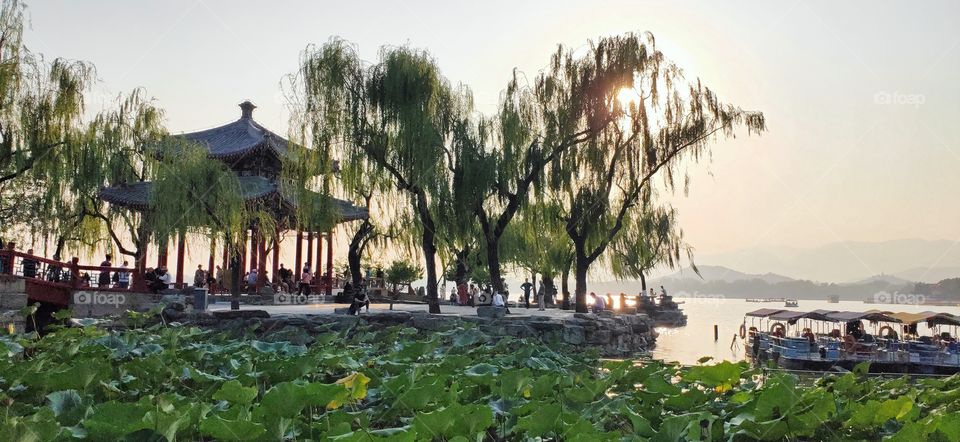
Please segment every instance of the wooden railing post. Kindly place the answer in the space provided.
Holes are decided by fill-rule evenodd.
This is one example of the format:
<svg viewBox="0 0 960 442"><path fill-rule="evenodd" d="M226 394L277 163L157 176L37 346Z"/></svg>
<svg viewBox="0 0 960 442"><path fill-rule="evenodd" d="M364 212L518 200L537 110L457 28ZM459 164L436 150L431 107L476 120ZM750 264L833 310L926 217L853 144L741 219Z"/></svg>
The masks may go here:
<svg viewBox="0 0 960 442"><path fill-rule="evenodd" d="M79 288L81 283L81 276L79 268L79 257L73 257L71 261L68 265L70 269L71 279L71 287L75 289Z"/></svg>

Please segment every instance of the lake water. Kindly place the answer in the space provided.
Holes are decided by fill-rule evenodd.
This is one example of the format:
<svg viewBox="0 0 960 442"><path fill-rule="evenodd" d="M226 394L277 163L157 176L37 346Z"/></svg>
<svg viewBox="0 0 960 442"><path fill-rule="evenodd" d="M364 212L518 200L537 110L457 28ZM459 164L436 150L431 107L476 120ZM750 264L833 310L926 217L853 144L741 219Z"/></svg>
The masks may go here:
<svg viewBox="0 0 960 442"><path fill-rule="evenodd" d="M870 304L854 301L842 301L838 303L830 303L826 301L800 300L797 308L785 308L783 303L749 303L742 299L721 298L717 297L683 298L676 297L675 300L684 302L681 307L688 317L687 326L676 328L658 328L657 345L652 354L655 358L679 362L683 364L695 364L702 356L710 356L717 360L740 360L744 358L744 342L738 339L739 348L731 349L731 338L737 333L746 313L762 308L808 311L819 309L843 311L864 311L874 309L887 311L919 313L925 311L944 312L960 316L960 308L928 305L912 305ZM714 341L713 328L714 324L719 325L719 340ZM922 325L919 329L921 334L928 334ZM873 331L873 326L867 323L867 331ZM952 327L944 327L943 331L954 331Z"/></svg>

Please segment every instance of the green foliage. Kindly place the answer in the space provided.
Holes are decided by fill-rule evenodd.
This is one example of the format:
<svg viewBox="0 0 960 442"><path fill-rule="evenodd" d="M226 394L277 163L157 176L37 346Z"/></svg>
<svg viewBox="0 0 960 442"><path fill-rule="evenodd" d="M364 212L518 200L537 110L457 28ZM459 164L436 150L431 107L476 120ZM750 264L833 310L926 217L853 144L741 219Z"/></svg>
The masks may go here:
<svg viewBox="0 0 960 442"><path fill-rule="evenodd" d="M401 259L395 260L385 269L385 275L387 282L395 285L400 284L408 284L417 279L421 278L423 269L409 260Z"/></svg>
<svg viewBox="0 0 960 442"><path fill-rule="evenodd" d="M744 362L684 367L657 361L602 361L575 348L508 338L493 340L469 327L426 335L404 327L368 328L363 326L346 331L320 333L309 348L277 340L279 334L254 341L188 327L159 327L118 332L89 327L59 329L37 340L21 340L24 351L0 354L0 440L298 440L387 440L526 440L534 438L573 440L774 440L960 440L957 418L960 376L917 380L872 378L853 373L800 383L790 374L762 375Z"/></svg>
<svg viewBox="0 0 960 442"><path fill-rule="evenodd" d="M612 243L607 255L612 273L618 278L640 278L659 265L672 269L680 265L681 254L685 252L687 258L692 262L692 248L683 241L683 230L679 226L676 210L671 207L651 207L649 203L625 216L623 222L623 227Z"/></svg>
<svg viewBox="0 0 960 442"><path fill-rule="evenodd" d="M502 251L508 260L521 268L552 278L563 272L570 264L573 258L573 246L566 232L561 217L563 212L561 206L551 201L529 203L516 219L508 227L502 241Z"/></svg>
<svg viewBox="0 0 960 442"><path fill-rule="evenodd" d="M81 118L84 111L84 95L95 79L94 67L87 63L57 58L49 62L25 47L22 41L26 6L18 0L3 0L0 10L0 197L4 202L0 207L0 233L14 227L26 227L36 234L48 232L47 222L37 224L34 220L57 216L55 211L43 210L59 202L59 194L46 191L45 186L59 187L62 183L71 179L71 169L64 167L64 159L82 154L83 147Z"/></svg>

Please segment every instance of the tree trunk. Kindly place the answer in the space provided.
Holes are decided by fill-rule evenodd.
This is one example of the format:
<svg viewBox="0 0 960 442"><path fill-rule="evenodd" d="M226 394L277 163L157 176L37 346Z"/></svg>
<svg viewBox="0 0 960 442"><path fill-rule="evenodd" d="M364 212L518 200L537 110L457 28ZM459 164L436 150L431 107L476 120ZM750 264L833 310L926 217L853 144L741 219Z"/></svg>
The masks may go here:
<svg viewBox="0 0 960 442"><path fill-rule="evenodd" d="M373 232L373 225L367 220L364 221L352 237L348 250L348 264L351 277L351 282L355 291L360 285L362 280L361 265L361 260L367 241L367 237Z"/></svg>
<svg viewBox="0 0 960 442"><path fill-rule="evenodd" d="M499 257L499 236L492 234L487 237L487 261L489 274L494 293L501 292L501 293L505 292L504 282L501 275Z"/></svg>
<svg viewBox="0 0 960 442"><path fill-rule="evenodd" d="M645 277L645 275L641 272L639 276L640 276L640 279L643 292L644 291L646 291L647 287Z"/></svg>
<svg viewBox="0 0 960 442"><path fill-rule="evenodd" d="M568 263L565 267L562 274L561 284L562 300L562 310L570 310L569 293L569 287L568 282L570 270L570 264Z"/></svg>
<svg viewBox="0 0 960 442"><path fill-rule="evenodd" d="M236 246L231 246L230 251L231 287L231 310L240 310L240 302L241 258L239 250Z"/></svg>
<svg viewBox="0 0 960 442"><path fill-rule="evenodd" d="M439 314L440 312L436 263L435 226L429 208L425 192L421 190L416 195L417 208L420 219L423 225L422 240L422 248L426 269L426 289L429 307L429 312L433 314Z"/></svg>
<svg viewBox="0 0 960 442"><path fill-rule="evenodd" d="M580 313L584 313L588 312L586 295L587 289L587 273L590 263L587 258L584 249L584 240L575 241L575 253L576 251L575 268L576 312Z"/></svg>
<svg viewBox="0 0 960 442"><path fill-rule="evenodd" d="M424 256L427 277L426 288L429 307L429 312L435 314L440 313L437 275L435 263L436 257L436 249L434 243L434 234L432 229L425 228L422 238L422 249Z"/></svg>
<svg viewBox="0 0 960 442"><path fill-rule="evenodd" d="M544 294L544 302L552 304L554 301L553 299L555 286L554 283L554 279L552 275L543 275L541 279L543 283L545 293Z"/></svg>
<svg viewBox="0 0 960 442"><path fill-rule="evenodd" d="M462 250L455 253L456 258L454 274L454 281L459 290L459 286L462 284L466 284L468 270L466 262L469 256L469 250Z"/></svg>

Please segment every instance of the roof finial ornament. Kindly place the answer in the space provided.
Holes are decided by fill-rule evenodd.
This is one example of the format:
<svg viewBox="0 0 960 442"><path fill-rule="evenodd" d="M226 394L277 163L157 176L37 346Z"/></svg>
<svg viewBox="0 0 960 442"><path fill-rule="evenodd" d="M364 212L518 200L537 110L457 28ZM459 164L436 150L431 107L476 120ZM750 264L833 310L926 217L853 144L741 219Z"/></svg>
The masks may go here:
<svg viewBox="0 0 960 442"><path fill-rule="evenodd" d="M240 103L239 107L242 109L241 118L248 119L252 119L252 115L253 111L256 107L253 103L248 100L243 101L245 102Z"/></svg>

